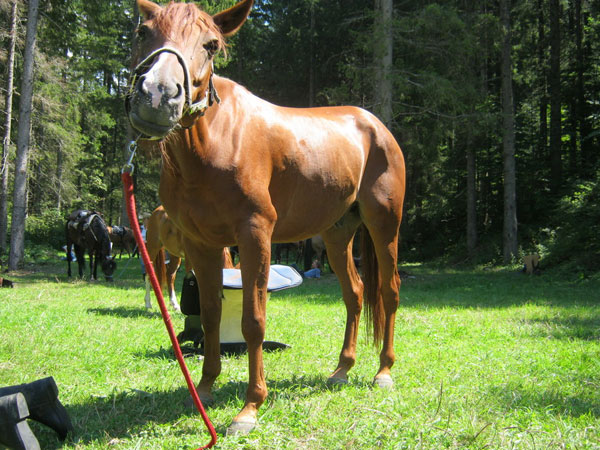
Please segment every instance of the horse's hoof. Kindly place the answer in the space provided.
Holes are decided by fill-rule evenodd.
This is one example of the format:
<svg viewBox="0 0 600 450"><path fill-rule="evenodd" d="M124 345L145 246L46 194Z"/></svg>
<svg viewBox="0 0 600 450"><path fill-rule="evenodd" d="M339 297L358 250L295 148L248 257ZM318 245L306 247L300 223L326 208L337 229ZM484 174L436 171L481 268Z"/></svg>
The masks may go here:
<svg viewBox="0 0 600 450"><path fill-rule="evenodd" d="M380 388L385 389L391 389L394 383L393 380L391 376L386 374L387 375L381 375L374 378L373 385Z"/></svg>
<svg viewBox="0 0 600 450"><path fill-rule="evenodd" d="M242 436L247 435L256 428L257 424L256 422L242 421L233 421L231 425L227 428L226 432L226 436Z"/></svg>
<svg viewBox="0 0 600 450"><path fill-rule="evenodd" d="M332 376L327 379L327 385L331 387L342 386L346 385L348 384L348 380L347 378L335 377Z"/></svg>

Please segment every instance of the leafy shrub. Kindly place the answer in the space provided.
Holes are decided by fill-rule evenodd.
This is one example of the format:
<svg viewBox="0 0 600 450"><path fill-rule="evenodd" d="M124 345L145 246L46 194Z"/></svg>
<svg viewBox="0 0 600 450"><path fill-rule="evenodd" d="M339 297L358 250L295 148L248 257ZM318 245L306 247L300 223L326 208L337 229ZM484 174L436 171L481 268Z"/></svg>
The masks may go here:
<svg viewBox="0 0 600 450"><path fill-rule="evenodd" d="M66 242L65 231L65 219L59 211L55 210L47 210L38 216L28 216L26 221L25 238L27 243L49 247L56 249L61 249Z"/></svg>
<svg viewBox="0 0 600 450"><path fill-rule="evenodd" d="M577 270L583 270L587 272L595 272L600 270L600 171L595 181L578 184L572 193L562 199L557 209L556 216L559 226L548 232L548 242L546 243L549 253L547 261L549 265L568 265Z"/></svg>

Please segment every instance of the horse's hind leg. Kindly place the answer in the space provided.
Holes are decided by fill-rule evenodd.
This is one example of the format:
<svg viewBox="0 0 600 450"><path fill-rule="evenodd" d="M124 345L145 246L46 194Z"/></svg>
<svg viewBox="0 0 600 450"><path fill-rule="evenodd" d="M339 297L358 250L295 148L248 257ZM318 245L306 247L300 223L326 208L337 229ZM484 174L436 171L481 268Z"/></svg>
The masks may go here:
<svg viewBox="0 0 600 450"><path fill-rule="evenodd" d="M390 387L393 383L391 376L391 368L395 360L394 348L393 347L395 318L399 302L399 291L401 282L397 269L398 233L400 218L390 216L387 220L379 218L369 228L369 233L375 250L381 283L380 292L383 310L383 323L375 326L382 326L381 338L382 346L380 357L380 364L379 369L374 379L374 384L383 387ZM372 317L374 321L380 320L376 317Z"/></svg>
<svg viewBox="0 0 600 450"><path fill-rule="evenodd" d="M332 384L347 383L347 372L354 366L356 358L356 346L363 299L363 284L355 266L352 254L353 237L360 220L357 215L347 215L339 225L321 233L328 252L331 256L329 263L339 280L341 287L347 315L343 346L339 356L338 366L329 378L328 382Z"/></svg>

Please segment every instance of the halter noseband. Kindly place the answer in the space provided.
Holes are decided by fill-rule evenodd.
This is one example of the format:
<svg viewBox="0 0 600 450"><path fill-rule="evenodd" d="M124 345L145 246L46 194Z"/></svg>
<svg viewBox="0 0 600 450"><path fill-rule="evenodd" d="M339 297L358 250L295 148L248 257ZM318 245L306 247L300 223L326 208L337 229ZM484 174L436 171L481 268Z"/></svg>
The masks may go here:
<svg viewBox="0 0 600 450"><path fill-rule="evenodd" d="M214 68L211 67L211 72L209 82L209 86L204 97L197 102L192 103L192 95L191 78L188 66L182 54L176 49L172 47L162 47L152 52L137 65L133 71L131 77L129 90L125 98L125 107L129 121L130 101L140 76L147 72L151 68L151 63L160 53L170 53L175 55L184 72L184 88L185 98L182 116L187 114L191 115L195 114L204 115L207 108L211 106L215 101L220 104L220 99L214 86L213 79Z"/></svg>

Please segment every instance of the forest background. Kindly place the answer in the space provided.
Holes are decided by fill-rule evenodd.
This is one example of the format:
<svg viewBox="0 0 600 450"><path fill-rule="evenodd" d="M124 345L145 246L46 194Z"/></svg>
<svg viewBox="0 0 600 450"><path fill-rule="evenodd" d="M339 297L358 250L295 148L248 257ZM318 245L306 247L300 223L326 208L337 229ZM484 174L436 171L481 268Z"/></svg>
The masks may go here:
<svg viewBox="0 0 600 450"><path fill-rule="evenodd" d="M600 52L600 0L418 0L256 0L248 23L229 41L228 56L217 61L216 73L237 81L257 95L276 104L301 107L353 104L375 112L388 125L406 154L407 187L400 256L403 261L437 260L449 264L489 264L517 262L524 253L539 252L546 267L556 266L585 277L600 270ZM3 110L2 190L0 200L0 261L15 267L64 245L65 217L77 207L101 211L109 224L125 224L120 175L131 136L122 101L128 85L130 51L138 16L133 0L40 0L35 33L32 110L30 128L19 132L20 95L25 85L28 12L37 0L0 0L0 106ZM135 176L138 211L151 212L158 204L159 159L137 157ZM18 133L28 135L23 214L17 208ZM235 0L203 0L196 3L212 14L234 4ZM16 233L11 233L11 223L24 231L23 242L13 249ZM16 43L14 65L10 58L12 41ZM14 87L10 88L10 67L14 68Z"/></svg>

